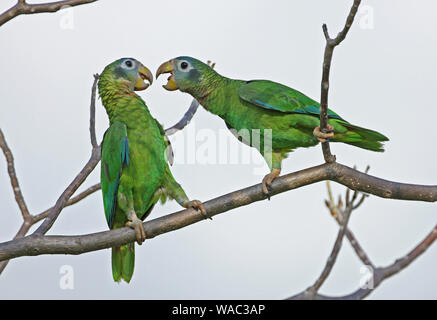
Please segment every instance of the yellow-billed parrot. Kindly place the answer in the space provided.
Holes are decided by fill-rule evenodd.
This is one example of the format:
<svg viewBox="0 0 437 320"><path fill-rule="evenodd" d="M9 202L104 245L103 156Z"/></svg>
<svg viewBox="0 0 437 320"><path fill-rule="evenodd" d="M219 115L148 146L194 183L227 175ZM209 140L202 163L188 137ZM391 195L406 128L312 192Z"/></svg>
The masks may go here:
<svg viewBox="0 0 437 320"><path fill-rule="evenodd" d="M271 172L265 176L262 182L264 192L268 197L268 188L272 182L280 173L282 160L287 157L288 153L299 147L311 147L328 138L333 142L340 142L373 151L383 152L383 141L388 141L387 137L375 131L356 126L349 123L332 110L328 110L328 127L331 132L327 133L321 132L319 125L319 103L296 90L275 82L267 80L234 80L221 75L208 65L194 58L186 56L181 56L163 63L157 70L156 77L164 73L171 73L167 83L163 87L169 91L178 90L188 93L198 101L206 110L221 117L225 122L227 126L240 141L258 149L267 162Z"/></svg>

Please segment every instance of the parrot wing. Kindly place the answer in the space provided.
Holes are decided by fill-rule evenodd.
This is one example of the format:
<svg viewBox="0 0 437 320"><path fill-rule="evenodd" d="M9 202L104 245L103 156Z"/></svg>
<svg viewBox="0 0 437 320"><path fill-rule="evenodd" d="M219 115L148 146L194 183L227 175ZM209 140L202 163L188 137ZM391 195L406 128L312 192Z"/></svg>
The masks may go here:
<svg viewBox="0 0 437 320"><path fill-rule="evenodd" d="M315 101L298 91L278 83L266 80L254 80L252 81L248 81L239 88L239 94L240 98L257 106L260 107L285 113L291 113L304 114L316 116L320 116L319 103ZM328 109L328 118L338 119L344 121L340 116L331 110Z"/></svg>
<svg viewBox="0 0 437 320"><path fill-rule="evenodd" d="M120 121L115 121L107 130L104 135L102 146L101 167L101 184L103 195L105 214L107 222L109 227L112 228L114 220L115 210L117 202L117 196L121 174L124 166L129 167L129 148L126 125Z"/></svg>

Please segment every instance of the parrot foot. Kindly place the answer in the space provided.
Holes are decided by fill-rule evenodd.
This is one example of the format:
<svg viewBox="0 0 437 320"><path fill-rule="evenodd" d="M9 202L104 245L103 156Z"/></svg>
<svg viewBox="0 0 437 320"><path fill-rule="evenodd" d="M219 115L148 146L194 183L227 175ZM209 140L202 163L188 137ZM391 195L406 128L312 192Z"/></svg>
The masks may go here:
<svg viewBox="0 0 437 320"><path fill-rule="evenodd" d="M313 135L316 136L319 141L323 143L329 141L330 138L334 137L334 127L328 124L326 132L322 132L319 126L316 127L313 132Z"/></svg>
<svg viewBox="0 0 437 320"><path fill-rule="evenodd" d="M200 210L201 214L203 215L205 219L207 218L211 220L212 220L212 218L208 216L206 211L203 206L202 202L198 200L194 200L190 201L185 200L182 206L185 208L193 208L197 210Z"/></svg>
<svg viewBox="0 0 437 320"><path fill-rule="evenodd" d="M279 169L274 168L271 172L264 177L262 181L262 188L263 192L267 197L269 201L270 199L269 188L271 184L280 174L281 170Z"/></svg>
<svg viewBox="0 0 437 320"><path fill-rule="evenodd" d="M146 235L142 222L143 221L139 219L135 213L136 212L132 212L129 216L129 221L125 224L126 226L131 228L135 230L137 242L140 246L146 239Z"/></svg>

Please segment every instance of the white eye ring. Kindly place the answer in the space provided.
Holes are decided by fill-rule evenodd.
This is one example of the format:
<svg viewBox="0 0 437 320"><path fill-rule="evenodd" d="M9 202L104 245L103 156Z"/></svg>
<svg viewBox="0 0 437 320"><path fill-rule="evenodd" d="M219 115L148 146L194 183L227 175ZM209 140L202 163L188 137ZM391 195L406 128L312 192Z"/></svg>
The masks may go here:
<svg viewBox="0 0 437 320"><path fill-rule="evenodd" d="M178 69L182 72L189 72L192 68L193 70L193 68L189 62L185 60L183 60L178 63Z"/></svg>
<svg viewBox="0 0 437 320"><path fill-rule="evenodd" d="M135 68L135 63L134 61L130 59L126 59L122 64L122 68L129 70L131 70Z"/></svg>

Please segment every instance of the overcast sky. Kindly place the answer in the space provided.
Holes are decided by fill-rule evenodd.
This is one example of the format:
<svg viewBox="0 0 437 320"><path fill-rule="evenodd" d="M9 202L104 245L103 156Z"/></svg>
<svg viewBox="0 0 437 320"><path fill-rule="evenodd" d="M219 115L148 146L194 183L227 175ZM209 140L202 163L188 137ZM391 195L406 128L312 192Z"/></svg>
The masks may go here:
<svg viewBox="0 0 437 320"><path fill-rule="evenodd" d="M105 0L52 14L40 14L15 18L0 28L0 69L2 75L0 125L15 156L16 168L24 196L33 214L51 207L90 156L89 127L89 104L92 75L116 59L127 56L136 58L154 72L162 62L176 56L185 55L217 62L216 70L224 76L242 79L270 79L297 89L319 100L324 41L321 26L326 22L333 36L342 28L352 1L341 0L273 1L243 0L125 1ZM11 261L0 278L0 298L218 299L222 298L281 299L307 288L320 275L334 242L339 228L324 206L326 192L325 183L318 183L231 211L204 222L154 238L137 248L135 273L130 285L113 283L109 249L76 256L51 255L19 258ZM370 164L372 174L386 179L421 184L437 184L436 118L437 22L435 1L391 0L365 1L346 40L335 51L331 70L330 107L351 123L380 131L390 138L385 153L374 153L346 145L332 144L331 148L341 163L363 169ZM436 225L436 204L379 199L372 196L351 216L350 227L376 266L386 266L410 250ZM258 183L268 171L259 156L248 163L227 164L178 161L171 170L190 198L205 200ZM406 269L383 283L369 298L418 298L437 299L437 244ZM107 230L100 191L62 212L49 234L77 235ZM179 120L192 101L186 93L165 91L161 85L166 82L163 76L141 95L155 117L167 127ZM346 241L334 270L319 292L329 295L342 295L358 289L362 276L360 262ZM0 241L11 240L21 224L21 218L11 190L4 160L0 156ZM176 153L187 152L187 131L193 128L199 146L211 131L217 138L225 126L221 119L200 109L185 132L171 137ZM298 149L283 163L283 174L323 163L321 147ZM60 282L63 265L71 266L74 273L74 289L61 289ZM97 105L97 132L100 140L109 123L100 100ZM154 208L149 220L181 209L175 201ZM99 167L88 179L82 189L99 181ZM252 151L230 138L231 144L247 155ZM3 0L1 12L15 3ZM344 186L334 185L335 193L344 193Z"/></svg>

